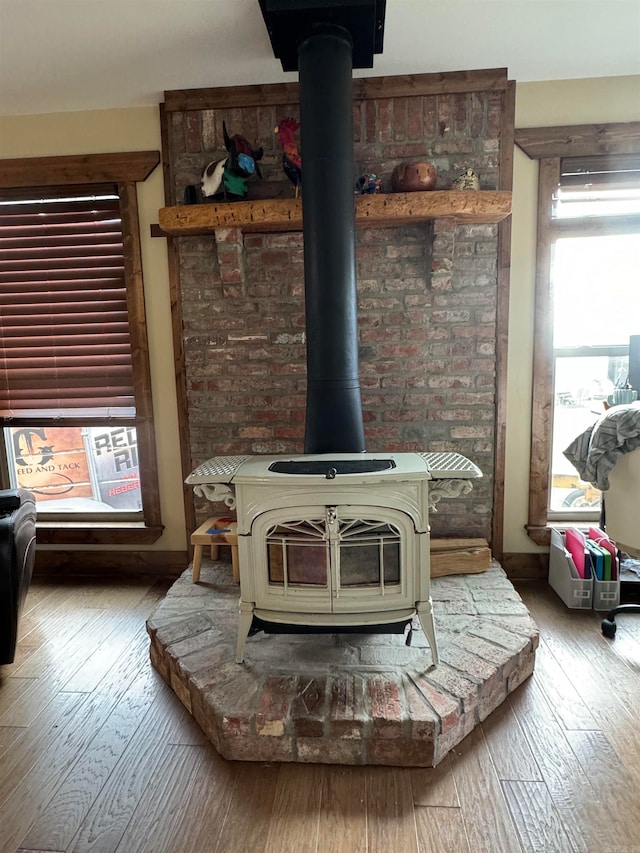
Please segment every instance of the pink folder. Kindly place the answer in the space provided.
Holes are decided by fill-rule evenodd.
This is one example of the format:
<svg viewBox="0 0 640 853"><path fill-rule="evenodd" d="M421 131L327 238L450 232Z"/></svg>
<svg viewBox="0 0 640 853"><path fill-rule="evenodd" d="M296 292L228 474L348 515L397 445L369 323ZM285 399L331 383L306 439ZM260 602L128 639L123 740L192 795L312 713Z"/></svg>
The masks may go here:
<svg viewBox="0 0 640 853"><path fill-rule="evenodd" d="M585 545L586 537L578 530L574 528L567 528L565 532L565 539L566 547L572 558L577 571L581 578L585 578Z"/></svg>

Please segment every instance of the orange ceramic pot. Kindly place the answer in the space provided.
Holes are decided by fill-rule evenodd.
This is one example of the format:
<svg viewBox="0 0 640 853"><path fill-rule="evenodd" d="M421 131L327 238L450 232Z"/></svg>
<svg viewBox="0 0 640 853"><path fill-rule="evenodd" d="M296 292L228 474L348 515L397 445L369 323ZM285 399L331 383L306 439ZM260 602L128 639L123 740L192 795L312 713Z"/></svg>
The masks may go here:
<svg viewBox="0 0 640 853"><path fill-rule="evenodd" d="M435 188L437 175L435 166L431 163L426 161L413 161L415 162L402 163L394 168L391 178L391 187L393 192L408 192L433 190Z"/></svg>

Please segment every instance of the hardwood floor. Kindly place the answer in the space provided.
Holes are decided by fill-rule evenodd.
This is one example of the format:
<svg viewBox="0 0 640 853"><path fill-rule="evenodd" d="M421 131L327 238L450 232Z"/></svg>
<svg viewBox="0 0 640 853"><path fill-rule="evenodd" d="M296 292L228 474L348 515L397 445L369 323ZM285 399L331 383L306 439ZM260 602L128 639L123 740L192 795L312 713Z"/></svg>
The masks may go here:
<svg viewBox="0 0 640 853"><path fill-rule="evenodd" d="M164 585L122 585L32 585L23 614L18 658L12 666L0 668L0 853L39 851L110 853L412 853L565 853L570 851L640 853L640 617L622 616L614 642L602 637L597 613L568 611L546 586L522 586L518 589L542 631L535 674L433 770L288 764L230 763L220 758L174 695L149 665L145 618L165 591Z"/></svg>

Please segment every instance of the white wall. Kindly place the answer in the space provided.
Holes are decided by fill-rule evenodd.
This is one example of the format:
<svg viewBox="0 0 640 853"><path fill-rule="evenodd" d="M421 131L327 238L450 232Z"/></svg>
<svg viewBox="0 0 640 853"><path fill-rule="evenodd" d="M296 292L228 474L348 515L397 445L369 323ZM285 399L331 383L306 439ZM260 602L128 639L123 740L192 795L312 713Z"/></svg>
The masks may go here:
<svg viewBox="0 0 640 853"><path fill-rule="evenodd" d="M529 456L530 452L536 221L537 211L537 164L516 148L514 159L514 174L508 368L504 552L531 552L542 550L529 539L524 528L528 515ZM635 121L640 120L640 76L516 84L516 128Z"/></svg>

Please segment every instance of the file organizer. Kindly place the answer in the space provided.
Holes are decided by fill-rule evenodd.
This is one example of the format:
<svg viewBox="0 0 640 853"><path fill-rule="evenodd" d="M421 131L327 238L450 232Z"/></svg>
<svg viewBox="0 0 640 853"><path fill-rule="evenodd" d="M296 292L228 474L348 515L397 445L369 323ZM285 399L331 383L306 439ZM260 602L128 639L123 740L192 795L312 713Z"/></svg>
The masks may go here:
<svg viewBox="0 0 640 853"><path fill-rule="evenodd" d="M580 578L570 553L566 548L564 535L559 530L552 528L551 534L548 582L567 607L574 609L592 609L594 582L592 578Z"/></svg>
<svg viewBox="0 0 640 853"><path fill-rule="evenodd" d="M580 578L571 556L566 548L564 533L552 527L551 533L549 568L549 584L559 596L566 606L572 609L593 609L597 611L608 611L619 604L620 596L620 583L619 578L611 581L600 581L596 577L586 578Z"/></svg>
<svg viewBox="0 0 640 853"><path fill-rule="evenodd" d="M600 581L594 578L593 587L593 593L592 606L595 611L608 611L617 606L620 602L620 584L619 580L609 581Z"/></svg>
<svg viewBox="0 0 640 853"><path fill-rule="evenodd" d="M593 609L607 611L620 604L620 565L619 552L610 538L598 527L590 526L589 531L589 537L592 541L602 544L608 543L606 550L612 551L611 580L599 581L596 577L594 581Z"/></svg>

